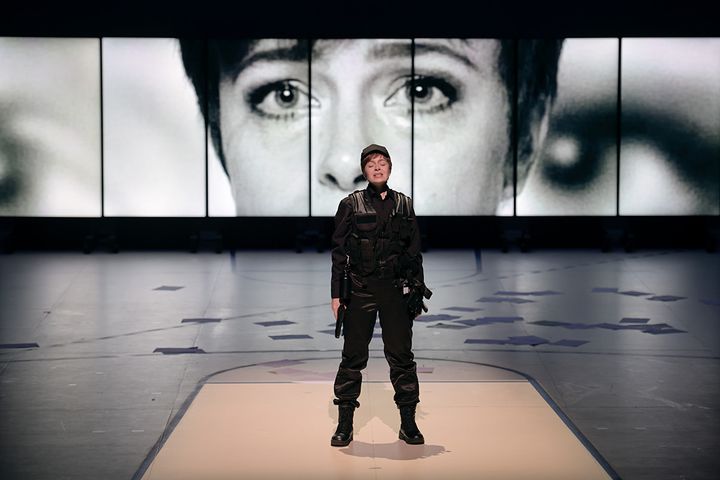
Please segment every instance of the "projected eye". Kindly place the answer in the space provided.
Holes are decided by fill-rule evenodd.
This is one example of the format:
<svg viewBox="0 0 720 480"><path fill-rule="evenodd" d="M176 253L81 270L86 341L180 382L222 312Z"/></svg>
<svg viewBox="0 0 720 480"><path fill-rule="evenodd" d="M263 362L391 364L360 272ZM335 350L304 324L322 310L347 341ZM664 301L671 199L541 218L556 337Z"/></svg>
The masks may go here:
<svg viewBox="0 0 720 480"><path fill-rule="evenodd" d="M402 84L392 92L392 94L385 100L384 105L388 107L404 107L409 113L411 110L411 105L414 100L415 105L414 109L416 113L425 114L431 114L440 112L452 106L458 100L458 91L451 83L441 77L431 76L416 75L413 77L406 77L402 79Z"/></svg>
<svg viewBox="0 0 720 480"><path fill-rule="evenodd" d="M554 118L552 127L545 144L541 165L541 172L545 181L557 188L577 191L589 188L607 167L608 154L616 151L616 110L612 107L596 107L592 109L565 113Z"/></svg>
<svg viewBox="0 0 720 480"><path fill-rule="evenodd" d="M247 101L253 113L274 120L290 120L299 115L307 115L308 106L315 107L319 106L319 102L310 95L307 86L299 80L289 79L266 84L252 90L247 96Z"/></svg>
<svg viewBox="0 0 720 480"><path fill-rule="evenodd" d="M667 160L667 168L672 168L694 192L698 199L708 203L716 203L719 171L717 142L696 127L673 116L651 113L643 109L628 107L623 111L622 124L622 143L634 142L647 145L662 153ZM621 163L633 161L623 155L621 150Z"/></svg>

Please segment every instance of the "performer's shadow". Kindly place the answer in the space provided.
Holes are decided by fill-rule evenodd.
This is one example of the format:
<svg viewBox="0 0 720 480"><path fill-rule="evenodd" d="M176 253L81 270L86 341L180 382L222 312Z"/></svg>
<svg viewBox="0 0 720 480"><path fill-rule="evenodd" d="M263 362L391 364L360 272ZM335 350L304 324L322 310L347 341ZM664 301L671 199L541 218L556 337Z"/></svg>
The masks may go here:
<svg viewBox="0 0 720 480"><path fill-rule="evenodd" d="M412 460L426 458L444 453L446 450L442 445L408 445L403 441L399 440L391 443L369 443L355 440L347 447L338 450L344 454L357 457L380 458L395 460Z"/></svg>
<svg viewBox="0 0 720 480"><path fill-rule="evenodd" d="M353 426L354 432L359 432L369 424L372 420L377 419L393 431L397 439L400 423L399 411L393 401L393 390L385 384L371 383L363 383L363 393L359 399L361 407L355 410ZM435 444L409 445L399 439L390 443L370 443L354 439L347 447L338 450L345 454L360 457L384 458L394 460L409 460L426 458L448 452L444 446ZM430 415L422 410L422 405L418 404L416 415L416 420L421 431L423 431L423 423ZM330 401L328 405L328 414L336 423L339 409Z"/></svg>

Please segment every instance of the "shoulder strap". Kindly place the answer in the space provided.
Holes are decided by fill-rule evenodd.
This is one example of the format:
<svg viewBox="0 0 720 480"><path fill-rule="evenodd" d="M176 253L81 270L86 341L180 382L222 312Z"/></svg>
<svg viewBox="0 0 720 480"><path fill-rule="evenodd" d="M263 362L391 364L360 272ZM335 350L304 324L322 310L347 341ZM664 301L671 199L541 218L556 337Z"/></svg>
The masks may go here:
<svg viewBox="0 0 720 480"><path fill-rule="evenodd" d="M357 190L349 195L354 213L361 214L376 213L375 210L367 199L364 190Z"/></svg>
<svg viewBox="0 0 720 480"><path fill-rule="evenodd" d="M402 193L394 191L396 203L394 211L394 215L398 215L407 217L411 216L410 198Z"/></svg>

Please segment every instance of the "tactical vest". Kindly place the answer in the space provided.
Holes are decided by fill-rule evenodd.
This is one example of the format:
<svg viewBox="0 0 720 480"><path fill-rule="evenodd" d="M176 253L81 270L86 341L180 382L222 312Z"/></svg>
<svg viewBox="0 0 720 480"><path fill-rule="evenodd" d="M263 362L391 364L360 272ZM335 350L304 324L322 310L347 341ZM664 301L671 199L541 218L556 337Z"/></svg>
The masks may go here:
<svg viewBox="0 0 720 480"><path fill-rule="evenodd" d="M352 207L352 228L347 240L346 250L350 257L351 270L355 273L364 276L376 275L385 278L397 278L403 276L403 265L402 258L411 240L413 215L409 197L399 192L393 191L395 202L395 207L384 224L379 223L377 214L365 190L357 190L349 195L347 199Z"/></svg>

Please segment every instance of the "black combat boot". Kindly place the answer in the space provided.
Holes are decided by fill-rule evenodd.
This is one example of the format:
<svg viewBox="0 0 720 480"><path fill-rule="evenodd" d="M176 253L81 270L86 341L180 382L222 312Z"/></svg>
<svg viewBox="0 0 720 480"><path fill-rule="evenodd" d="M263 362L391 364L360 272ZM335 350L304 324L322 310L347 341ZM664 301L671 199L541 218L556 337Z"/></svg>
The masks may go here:
<svg viewBox="0 0 720 480"><path fill-rule="evenodd" d="M353 439L353 421L355 405L351 404L341 404L339 406L338 425L336 430L331 439L331 446L347 446Z"/></svg>
<svg viewBox="0 0 720 480"><path fill-rule="evenodd" d="M409 444L415 445L424 444L424 438L417 426L415 421L416 405L406 405L404 406L400 406L401 425L399 433L399 438Z"/></svg>

